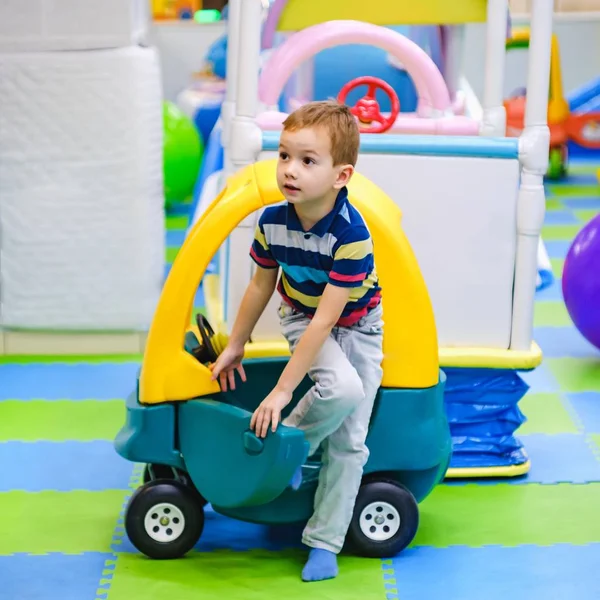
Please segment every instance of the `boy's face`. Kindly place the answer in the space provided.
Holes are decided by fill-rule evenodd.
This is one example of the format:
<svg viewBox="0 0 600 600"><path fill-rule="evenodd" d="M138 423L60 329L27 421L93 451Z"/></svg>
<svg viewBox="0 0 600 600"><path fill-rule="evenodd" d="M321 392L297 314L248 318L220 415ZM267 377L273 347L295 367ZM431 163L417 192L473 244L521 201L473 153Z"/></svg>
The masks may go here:
<svg viewBox="0 0 600 600"><path fill-rule="evenodd" d="M277 168L277 185L287 201L296 205L310 202L323 200L337 195L338 190L347 184L353 172L353 165L340 165L334 166L331 154L330 139L326 129L310 127L292 131L283 131L280 138L279 157Z"/></svg>

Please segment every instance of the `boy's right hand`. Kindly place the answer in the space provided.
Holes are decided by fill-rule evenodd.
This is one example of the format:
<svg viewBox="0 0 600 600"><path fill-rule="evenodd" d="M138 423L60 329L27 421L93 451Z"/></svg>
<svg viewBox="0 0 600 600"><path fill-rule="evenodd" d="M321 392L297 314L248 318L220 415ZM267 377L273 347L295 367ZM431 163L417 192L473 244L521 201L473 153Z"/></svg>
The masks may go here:
<svg viewBox="0 0 600 600"><path fill-rule="evenodd" d="M212 373L212 380L219 378L220 385L222 391L227 391L229 381L229 389L235 390L235 371L238 372L242 382L246 382L246 375L243 367L241 363L244 355L244 346L239 347L230 343L218 357L215 363L210 366Z"/></svg>

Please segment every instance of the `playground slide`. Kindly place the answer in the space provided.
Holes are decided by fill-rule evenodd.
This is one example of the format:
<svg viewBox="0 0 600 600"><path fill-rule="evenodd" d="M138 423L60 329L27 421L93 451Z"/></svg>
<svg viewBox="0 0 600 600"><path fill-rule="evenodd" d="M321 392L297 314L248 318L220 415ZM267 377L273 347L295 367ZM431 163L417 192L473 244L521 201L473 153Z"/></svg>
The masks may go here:
<svg viewBox="0 0 600 600"><path fill-rule="evenodd" d="M567 97L571 111L580 113L587 112L595 112L600 111L600 77L597 78L572 91Z"/></svg>

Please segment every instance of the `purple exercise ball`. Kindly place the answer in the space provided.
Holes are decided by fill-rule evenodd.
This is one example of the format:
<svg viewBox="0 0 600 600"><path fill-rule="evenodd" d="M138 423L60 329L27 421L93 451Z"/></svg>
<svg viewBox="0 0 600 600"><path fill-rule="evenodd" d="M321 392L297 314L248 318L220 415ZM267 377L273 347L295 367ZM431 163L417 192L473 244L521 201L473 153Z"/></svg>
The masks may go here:
<svg viewBox="0 0 600 600"><path fill-rule="evenodd" d="M576 236L569 250L565 261L562 280L563 297L569 314L575 326L579 331L591 344L600 349L600 212L586 224Z"/></svg>

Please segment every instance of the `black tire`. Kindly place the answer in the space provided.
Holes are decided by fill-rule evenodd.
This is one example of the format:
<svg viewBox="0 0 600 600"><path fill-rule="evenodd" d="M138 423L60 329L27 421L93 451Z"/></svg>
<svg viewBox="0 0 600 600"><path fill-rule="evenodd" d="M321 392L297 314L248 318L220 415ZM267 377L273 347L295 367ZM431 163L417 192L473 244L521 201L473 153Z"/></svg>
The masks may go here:
<svg viewBox="0 0 600 600"><path fill-rule="evenodd" d="M161 480L174 481L179 481L192 489L197 496L197 501L202 508L208 503L196 488L191 480L189 474L185 472L167 465L157 464L147 464L144 469L142 480L144 485L151 481Z"/></svg>
<svg viewBox="0 0 600 600"><path fill-rule="evenodd" d="M419 522L419 511L417 502L411 492L399 484L388 481L379 480L366 483L362 485L357 496L352 520L348 531L347 540L353 552L359 555L372 558L388 558L396 555L409 545L416 535ZM368 522L374 523L369 527Z"/></svg>
<svg viewBox="0 0 600 600"><path fill-rule="evenodd" d="M132 544L141 552L150 558L159 559L167 559L180 558L193 548L201 536L204 525L204 512L197 495L193 489L178 481L154 480L138 488L129 501L125 516L125 530ZM156 523L152 528L150 532L152 522Z"/></svg>

